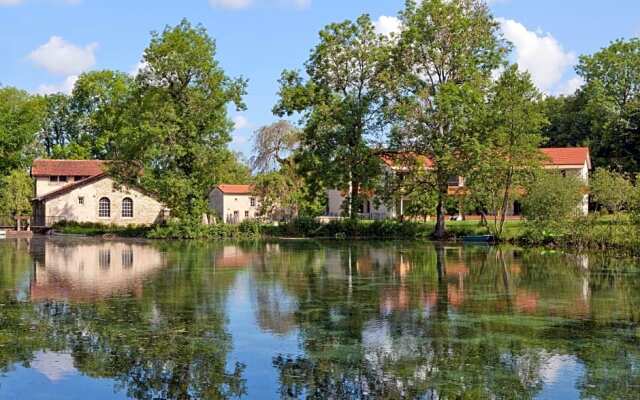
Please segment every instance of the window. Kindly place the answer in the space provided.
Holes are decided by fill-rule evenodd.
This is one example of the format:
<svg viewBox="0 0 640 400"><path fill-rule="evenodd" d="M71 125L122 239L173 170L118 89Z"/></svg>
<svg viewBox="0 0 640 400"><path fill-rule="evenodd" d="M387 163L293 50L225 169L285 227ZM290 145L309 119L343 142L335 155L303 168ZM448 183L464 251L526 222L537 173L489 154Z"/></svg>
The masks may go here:
<svg viewBox="0 0 640 400"><path fill-rule="evenodd" d="M67 182L67 176L59 176L58 179L59 182Z"/></svg>
<svg viewBox="0 0 640 400"><path fill-rule="evenodd" d="M110 201L108 198L104 197L99 200L99 215L97 215L101 218L109 218L110 216Z"/></svg>
<svg viewBox="0 0 640 400"><path fill-rule="evenodd" d="M457 176L453 176L448 179L448 185L451 187L459 187L460 185L460 178Z"/></svg>
<svg viewBox="0 0 640 400"><path fill-rule="evenodd" d="M133 250L130 248L126 249L124 249L121 255L122 259L122 264L123 268L128 269L132 267L133 265Z"/></svg>
<svg viewBox="0 0 640 400"><path fill-rule="evenodd" d="M133 200L130 198L124 198L122 202L122 217L125 218L133 218Z"/></svg>
<svg viewBox="0 0 640 400"><path fill-rule="evenodd" d="M85 200L83 196L79 196L81 197L78 197L78 204L80 205L84 205L84 200Z"/></svg>
<svg viewBox="0 0 640 400"><path fill-rule="evenodd" d="M249 218L249 211L245 211L245 212L244 215L245 213L245 218Z"/></svg>
<svg viewBox="0 0 640 400"><path fill-rule="evenodd" d="M52 182L58 182L58 176L49 176L49 181Z"/></svg>
<svg viewBox="0 0 640 400"><path fill-rule="evenodd" d="M100 249L98 254L99 260L99 265L101 269L106 269L110 268L111 260L111 254L110 250L106 249Z"/></svg>
<svg viewBox="0 0 640 400"><path fill-rule="evenodd" d="M250 205L251 207L255 207L256 205L256 199L252 197L251 199L250 197Z"/></svg>

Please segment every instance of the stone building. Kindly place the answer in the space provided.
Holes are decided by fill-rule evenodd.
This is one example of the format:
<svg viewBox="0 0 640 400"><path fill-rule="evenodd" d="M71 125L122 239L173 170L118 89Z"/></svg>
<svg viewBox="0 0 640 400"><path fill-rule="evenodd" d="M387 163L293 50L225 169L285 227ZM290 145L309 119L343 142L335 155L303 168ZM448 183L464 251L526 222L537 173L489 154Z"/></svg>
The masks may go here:
<svg viewBox="0 0 640 400"><path fill-rule="evenodd" d="M577 176L587 187L589 182L589 173L592 168L589 148L583 147L570 147L566 148L545 148L541 149L543 157L543 168L557 171L566 176ZM400 196L395 199L395 205L389 206L380 201L375 201L375 196L364 196L361 209L359 213L362 217L372 219L382 219L402 217L409 204L407 200ZM345 191L332 189L327 191L328 205L327 203L326 217L335 218L344 215L343 207L346 197ZM385 173L402 174L407 173L407 168L401 161L388 155L381 157ZM450 196L456 196L466 190L464 177L450 177L448 191ZM589 208L589 195L585 192L581 201L577 206L582 214L587 215ZM521 212L518 201L512 201L509 212L509 216L519 216ZM433 162L423 156L421 160L425 169L433 168ZM397 158L407 157L402 155Z"/></svg>
<svg viewBox="0 0 640 400"><path fill-rule="evenodd" d="M158 201L139 188L117 185L106 171L104 161L88 160L35 160L31 169L31 175L35 181L35 196L32 201L33 213L32 226L37 227L49 227L58 222L65 221L99 223L121 225L148 225L161 222L168 216L168 210Z"/></svg>
<svg viewBox="0 0 640 400"><path fill-rule="evenodd" d="M253 185L238 185L222 184L217 186L210 192L208 200L210 209L220 218L226 223L236 224L248 219L254 219L259 217L259 200L253 193Z"/></svg>

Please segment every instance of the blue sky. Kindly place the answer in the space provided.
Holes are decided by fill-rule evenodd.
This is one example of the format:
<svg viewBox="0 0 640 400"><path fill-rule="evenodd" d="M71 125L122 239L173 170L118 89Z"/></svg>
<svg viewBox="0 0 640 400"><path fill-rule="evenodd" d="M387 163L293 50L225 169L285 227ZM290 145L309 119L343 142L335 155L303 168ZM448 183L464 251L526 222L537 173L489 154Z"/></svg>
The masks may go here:
<svg viewBox="0 0 640 400"><path fill-rule="evenodd" d="M362 13L369 13L383 32L396 28L395 16L404 4L402 0L108 0L0 0L0 84L20 87L31 92L45 93L71 90L76 75L85 71L99 69L116 69L128 72L134 71L150 38L149 32L178 23L184 16L194 23L202 23L218 43L217 58L230 76L242 76L249 79L246 113L231 113L237 124L232 148L249 156L251 133L256 127L275 121L270 111L276 99L277 80L283 68L300 68L317 40L317 32L327 23L355 18ZM640 35L640 1L636 0L493 0L490 7L499 19L506 37L516 44L512 59L532 73L534 80L543 91L554 94L572 92L580 83L572 71L578 56L596 51L615 38L628 38Z"/></svg>

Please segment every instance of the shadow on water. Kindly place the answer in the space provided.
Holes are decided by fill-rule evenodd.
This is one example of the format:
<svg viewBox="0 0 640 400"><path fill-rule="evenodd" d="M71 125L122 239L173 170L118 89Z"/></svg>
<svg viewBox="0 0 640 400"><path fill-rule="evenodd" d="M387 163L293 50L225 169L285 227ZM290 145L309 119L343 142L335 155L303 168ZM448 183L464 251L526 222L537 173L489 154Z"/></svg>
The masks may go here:
<svg viewBox="0 0 640 400"><path fill-rule="evenodd" d="M36 377L45 378L41 387L30 387L31 393L48 394L57 398L83 398L88 384L106 384L108 390L95 392L94 398L176 399L261 398L444 398L636 398L640 390L640 271L633 261L596 255L570 255L505 247L465 247L442 244L391 242L352 243L324 242L226 244L78 240L37 238L30 241L0 241L0 397L17 396Z"/></svg>

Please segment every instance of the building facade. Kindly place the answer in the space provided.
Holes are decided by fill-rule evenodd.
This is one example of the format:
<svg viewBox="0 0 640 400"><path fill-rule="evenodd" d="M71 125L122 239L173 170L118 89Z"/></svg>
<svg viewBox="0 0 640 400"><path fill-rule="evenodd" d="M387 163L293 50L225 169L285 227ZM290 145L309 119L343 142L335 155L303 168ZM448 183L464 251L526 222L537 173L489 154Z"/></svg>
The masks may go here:
<svg viewBox="0 0 640 400"><path fill-rule="evenodd" d="M221 220L226 223L233 224L240 223L245 220L254 219L260 216L259 211L259 200L253 193L253 185L237 185L221 184L212 189L208 197L209 209Z"/></svg>
<svg viewBox="0 0 640 400"><path fill-rule="evenodd" d="M32 225L36 227L49 227L56 223L64 221L70 222L111 224L123 226L130 225L149 225L162 222L168 217L169 210L157 200L140 189L118 185L105 171L105 163L101 161L45 160L35 160L30 173L35 181L35 196L32 202L33 211Z"/></svg>
<svg viewBox="0 0 640 400"><path fill-rule="evenodd" d="M544 154L543 168L560 171L564 175L570 175L578 177L587 186L589 182L589 173L592 168L589 149L585 147L577 147L573 148L545 148L540 150ZM400 195L392 206L386 205L372 197L367 199L363 199L362 208L359 213L362 217L370 219L380 219L397 218L405 215L404 211L408 205L405 199ZM343 215L343 205L346 198L346 192L333 189L327 191L327 204L326 217L339 217ZM407 168L390 157L386 156L381 158L385 169L385 173L402 173ZM449 181L449 194L454 196L465 189L465 177L452 177ZM587 216L589 209L589 195L585 192L582 200L578 207L581 213ZM509 215L518 215L520 211L517 202L510 205ZM424 158L421 162L427 169L432 167L432 162Z"/></svg>

